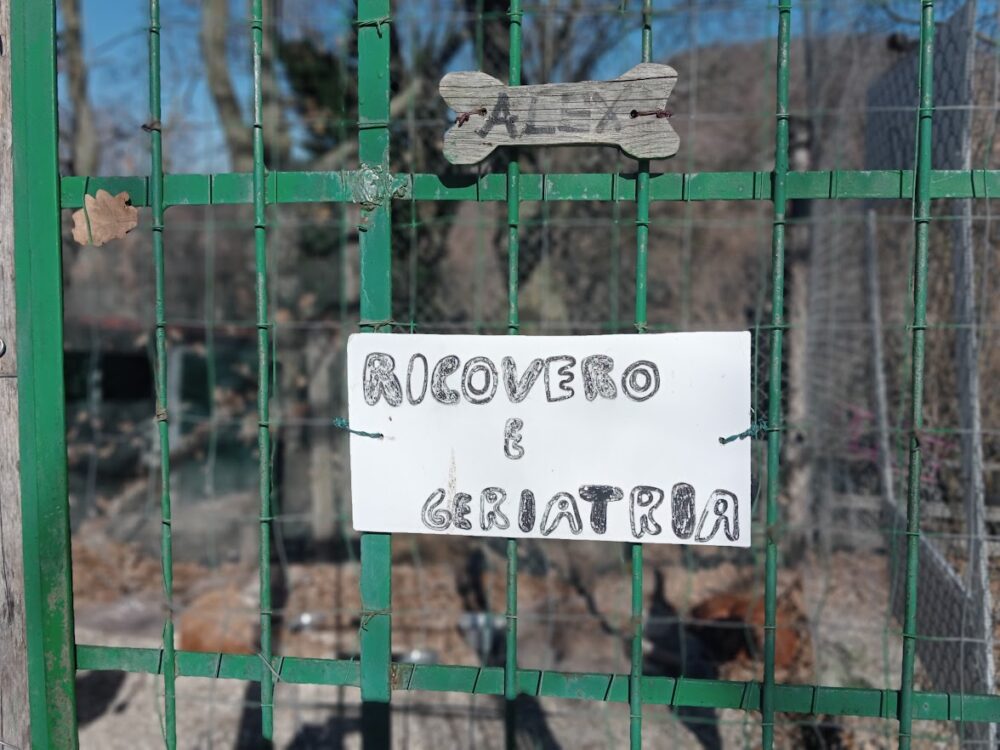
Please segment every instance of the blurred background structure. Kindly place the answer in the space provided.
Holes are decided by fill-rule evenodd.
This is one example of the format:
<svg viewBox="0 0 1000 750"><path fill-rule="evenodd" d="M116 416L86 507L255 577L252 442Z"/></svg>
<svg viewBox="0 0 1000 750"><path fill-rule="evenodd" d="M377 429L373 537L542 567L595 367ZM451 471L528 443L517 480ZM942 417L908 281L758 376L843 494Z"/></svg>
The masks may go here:
<svg viewBox="0 0 1000 750"><path fill-rule="evenodd" d="M777 665L779 682L898 690L912 291L913 219L910 200L792 200L786 262L785 432L782 477ZM187 650L257 653L257 441L254 265L250 206L175 206L165 231L177 647ZM351 526L348 441L332 420L346 414L345 343L359 323L359 208L349 202L268 206L275 391L272 400L276 654L350 659L357 654L360 622L358 539ZM988 198L934 203L927 330L918 686L931 691L996 694L996 608L1000 595L1000 335L998 227ZM75 245L67 219L64 247L66 374L77 641L157 647L161 636L159 457L153 406L154 269L148 230L102 248ZM919 2L829 0L796 8L791 55L791 170L910 170L916 146ZM680 73L670 104L682 151L653 172L769 171L774 167L774 9L764 0L657 0L653 14L654 57ZM649 331L749 330L755 333L755 405L766 413L771 217L766 201L699 201L693 180L687 200L652 203L649 262ZM265 0L263 103L268 169L327 171L358 168L357 10L351 1ZM636 231L634 201L538 200L521 204L521 333L569 334L632 332ZM393 330L427 333L504 333L507 329L507 217L503 203L475 200L393 201ZM762 524L755 523L753 549L647 548L647 674L759 680L763 621ZM168 173L248 172L252 165L248 12L244 0L175 0L162 6L164 166ZM146 7L118 0L59 0L61 161L66 175L146 175ZM476 167L453 167L441 155L441 137L453 117L437 94L437 82L448 70L479 69L505 80L508 66L508 3L497 0L394 2L390 51L392 172L459 178L505 172L511 154L500 150ZM504 550L492 540L397 536L393 548L393 652L399 661L503 665ZM520 664L541 670L627 672L628 564L619 546L549 541L521 544ZM1000 4L983 0L938 0L933 168L962 171L1000 169ZM524 84L613 78L638 61L641 3L625 0L539 0L524 5ZM81 740L92 749L158 746L160 682L152 676L94 672L79 677ZM393 695L393 733L398 747L500 747L504 706L494 697L409 692ZM241 682L178 680L181 747L250 748L259 732L258 696ZM358 691L279 683L275 701L278 747L358 747ZM524 747L619 747L627 706L526 698ZM759 745L759 716L737 710L647 710L646 737L659 746L750 749ZM778 747L894 748L895 728L875 719L781 716ZM523 173L633 172L636 164L610 148L523 149L518 157ZM992 729L978 724L916 722L919 747L993 747ZM755 446L755 489L765 483L764 443Z"/></svg>

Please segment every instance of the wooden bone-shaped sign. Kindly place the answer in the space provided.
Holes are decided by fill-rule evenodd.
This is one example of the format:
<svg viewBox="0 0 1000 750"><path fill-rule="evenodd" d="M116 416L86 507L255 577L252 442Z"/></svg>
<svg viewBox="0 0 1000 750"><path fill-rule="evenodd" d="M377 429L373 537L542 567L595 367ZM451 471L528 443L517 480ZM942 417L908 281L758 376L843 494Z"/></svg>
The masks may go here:
<svg viewBox="0 0 1000 750"><path fill-rule="evenodd" d="M666 103L676 83L678 73L667 64L641 63L612 81L509 86L482 72L456 72L445 74L439 86L441 96L457 114L456 124L444 134L444 154L453 164L474 164L484 159L498 146L523 146L593 144L618 146L625 154L642 159L669 158L679 150L679 137L670 124Z"/></svg>

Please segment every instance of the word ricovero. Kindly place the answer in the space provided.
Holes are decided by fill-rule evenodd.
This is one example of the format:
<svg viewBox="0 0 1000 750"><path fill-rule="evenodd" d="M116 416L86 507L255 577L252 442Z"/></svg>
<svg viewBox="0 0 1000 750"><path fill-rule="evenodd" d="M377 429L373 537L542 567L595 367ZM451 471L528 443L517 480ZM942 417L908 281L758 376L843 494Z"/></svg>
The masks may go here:
<svg viewBox="0 0 1000 750"><path fill-rule="evenodd" d="M547 402L560 402L576 397L579 388L587 401L618 398L619 392L632 402L643 402L653 397L660 389L660 374L656 364L648 360L634 360L618 373L614 359L606 354L588 355L579 360L571 355L559 355L533 359L521 369L510 355L502 357L499 366L487 356L473 356L464 362L456 355L446 355L432 363L421 353L413 354L408 361L405 374L398 373L395 359L385 352L371 352L365 358L363 368L363 390L365 402L372 407L382 400L395 408L406 403L416 406L428 399L446 406L462 402L479 405L491 402L502 389L510 403L519 404L526 399L539 381Z"/></svg>
<svg viewBox="0 0 1000 750"><path fill-rule="evenodd" d="M730 542L739 541L740 531L737 496L721 488L713 491L699 513L697 513L695 488L681 481L671 488L669 509L660 509L667 496L662 488L646 485L634 486L629 493L627 506L631 533L636 540L659 536L668 522L677 540L709 543L721 531ZM540 507L532 490L523 489L516 510L517 526L524 535L537 531L546 538L562 526L575 536L585 532L580 503L571 492L557 492ZM421 508L421 522L427 530L441 532L453 528L460 531L473 531L473 497L468 493L456 492L450 498L443 487L431 492ZM593 534L600 536L608 531L608 511L624 500L625 494L620 487L608 485L582 485L578 490L579 500L589 505L589 527ZM480 492L478 507L479 532L504 531L510 529L513 508L507 509L508 493L500 487L487 487ZM657 517L665 515L668 510L670 519Z"/></svg>

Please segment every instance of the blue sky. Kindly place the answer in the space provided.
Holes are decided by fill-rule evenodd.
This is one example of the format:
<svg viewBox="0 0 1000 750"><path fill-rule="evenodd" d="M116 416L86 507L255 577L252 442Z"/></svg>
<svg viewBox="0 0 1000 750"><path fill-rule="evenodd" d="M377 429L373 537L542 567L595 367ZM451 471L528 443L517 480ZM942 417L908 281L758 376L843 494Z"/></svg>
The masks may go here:
<svg viewBox="0 0 1000 750"><path fill-rule="evenodd" d="M197 0L162 0L162 90L165 124L176 123L167 147L173 171L217 171L228 168L214 111L204 80L198 37L200 11ZM90 70L90 92L97 111L121 130L123 143L136 136L139 125L147 120L147 3L143 0L82 0L85 54ZM773 38L777 15L770 0L731 0L719 11L695 5L695 12L656 17L654 24L654 58L664 59L695 45ZM325 27L317 32L331 38L344 33L351 2L344 0L327 3L329 11L316 12L314 0L285 0L286 22L294 33L298 20L295 13L307 14L311 25L320 20ZM439 6L448 0L410 0L396 5L393 30L405 42L409 33L425 32L435 17L425 10L431 5ZM613 77L628 67L622 60L635 61L639 56L639 36L637 32L615 41L598 72L603 77ZM236 83L244 99L249 97L249 61L232 61ZM842 17L856 17L867 4L857 0L846 4L854 13L828 15L822 21L828 24ZM246 13L245 0L233 0L233 24L239 24ZM529 13L524 23L524 35L531 35L535 21ZM458 65L472 67L471 51L459 57ZM801 13L795 13L793 33L801 33ZM136 163L134 172L144 173L144 166Z"/></svg>

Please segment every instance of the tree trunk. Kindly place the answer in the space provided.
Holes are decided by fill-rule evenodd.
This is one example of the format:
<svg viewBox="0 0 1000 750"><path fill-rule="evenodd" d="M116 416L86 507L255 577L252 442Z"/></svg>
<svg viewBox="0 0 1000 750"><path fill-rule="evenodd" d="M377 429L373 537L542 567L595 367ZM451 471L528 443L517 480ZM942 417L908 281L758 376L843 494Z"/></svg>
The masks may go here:
<svg viewBox="0 0 1000 750"><path fill-rule="evenodd" d="M309 442L309 481L311 530L314 543L324 548L332 540L336 528L338 507L336 501L338 476L342 477L342 463L335 451L334 436L330 429L312 428ZM309 414L312 418L328 418L331 414L340 413L335 408L334 382L332 377L340 346L336 338L312 336L306 346L306 364L309 381L307 387Z"/></svg>
<svg viewBox="0 0 1000 750"><path fill-rule="evenodd" d="M60 0L60 7L63 23L61 46L62 70L66 72L72 111L72 125L70 137L71 148L69 173L76 175L92 175L96 173L100 159L100 151L94 115L88 95L87 78L87 68L83 56L80 0Z"/></svg>
<svg viewBox="0 0 1000 750"><path fill-rule="evenodd" d="M209 90L214 102L232 161L232 168L237 171L249 171L252 167L251 131L249 125L244 121L230 76L227 52L227 35L229 19L229 0L204 0L200 36L201 48Z"/></svg>
<svg viewBox="0 0 1000 750"><path fill-rule="evenodd" d="M230 17L228 0L204 0L200 36L201 48L209 90L217 111L234 171L249 172L253 165L251 128L240 107L232 80L227 53L227 42ZM274 70L274 0L263 0L263 15L265 22L263 38L261 82L263 115L266 131L266 163L270 166L286 166L289 138L282 113L279 90Z"/></svg>

